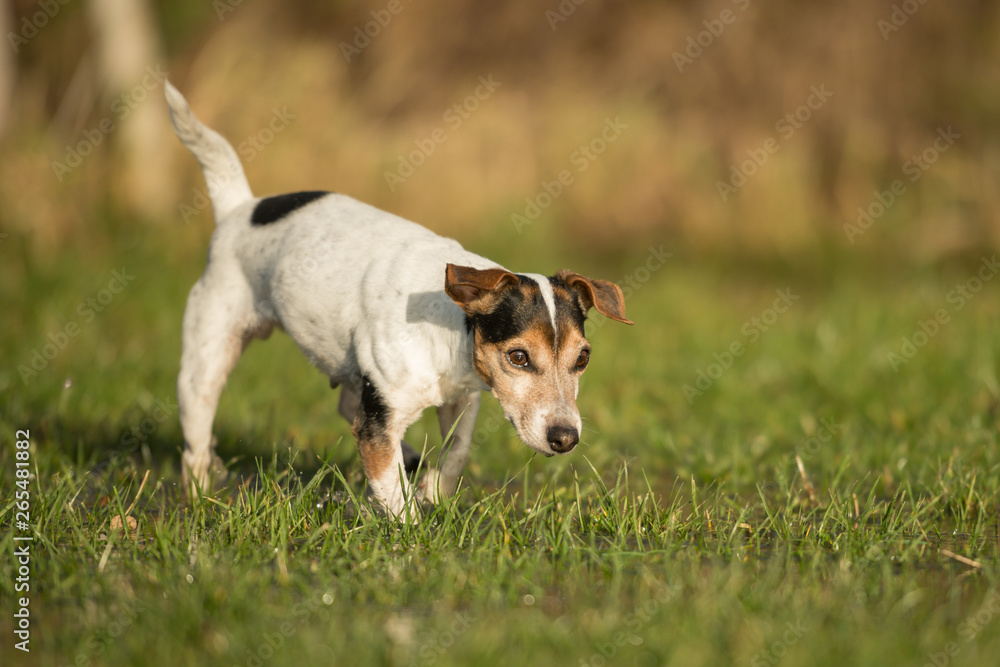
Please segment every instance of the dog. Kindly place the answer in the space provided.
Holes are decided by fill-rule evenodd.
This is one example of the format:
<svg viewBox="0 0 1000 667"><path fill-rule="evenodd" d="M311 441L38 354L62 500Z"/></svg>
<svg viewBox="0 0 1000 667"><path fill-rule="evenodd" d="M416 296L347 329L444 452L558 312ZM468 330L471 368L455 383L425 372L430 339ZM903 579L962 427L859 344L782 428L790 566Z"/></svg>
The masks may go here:
<svg viewBox="0 0 1000 667"><path fill-rule="evenodd" d="M579 379L589 363L591 348L583 332L589 309L626 325L623 291L616 284L563 270L552 276L516 274L419 225L340 194L312 191L259 198L253 195L235 150L222 136L200 123L177 88L165 81L166 98L175 133L202 165L216 221L204 273L190 291L183 319L181 364L178 379L179 414L184 437L183 472L186 488L197 494L226 474L214 450L212 426L220 394L232 368L253 339L267 339L276 327L289 334L311 363L341 389L338 411L351 423L370 491L389 514L401 520L417 521L415 498L437 503L454 493L467 460L481 391L492 391L524 444L546 456L569 453L579 441L582 421L576 404ZM444 442L437 466L427 471L413 494L406 473L420 458L402 439L406 429L429 407L436 407Z"/></svg>

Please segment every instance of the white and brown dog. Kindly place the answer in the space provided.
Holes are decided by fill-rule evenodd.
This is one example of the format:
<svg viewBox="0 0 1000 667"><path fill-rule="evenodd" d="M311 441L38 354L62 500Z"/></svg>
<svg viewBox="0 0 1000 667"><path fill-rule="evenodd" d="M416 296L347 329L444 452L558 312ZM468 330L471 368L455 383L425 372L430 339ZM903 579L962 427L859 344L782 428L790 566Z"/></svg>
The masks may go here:
<svg viewBox="0 0 1000 667"><path fill-rule="evenodd" d="M584 335L584 321L590 308L626 325L622 291L617 285L563 270L551 277L513 273L416 224L344 196L325 192L301 192L260 199L253 196L236 153L228 141L196 119L182 95L167 81L165 88L172 122L180 139L201 163L217 221L204 274L190 291L183 322L183 349L178 384L180 417L186 445L183 464L186 481L206 489L214 471L224 475L213 452L212 422L228 374L252 338L266 339L276 326L290 335L313 365L329 377L332 387L342 385L339 412L352 423L364 469L374 495L393 516L415 520L405 469L420 459L400 438L427 407L436 406L443 439L451 432L437 465L421 481L419 495L435 503L454 492L468 455L481 390L491 390L524 443L547 456L569 452L578 442L582 423L576 403L579 379L589 362L590 346Z"/></svg>

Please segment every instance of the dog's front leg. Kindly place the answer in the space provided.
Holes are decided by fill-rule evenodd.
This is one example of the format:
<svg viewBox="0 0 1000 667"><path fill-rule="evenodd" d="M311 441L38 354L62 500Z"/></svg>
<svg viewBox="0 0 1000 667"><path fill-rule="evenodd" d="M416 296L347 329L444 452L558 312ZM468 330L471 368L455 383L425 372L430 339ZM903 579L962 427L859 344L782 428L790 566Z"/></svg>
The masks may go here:
<svg viewBox="0 0 1000 667"><path fill-rule="evenodd" d="M341 391L338 408L339 413L351 424L355 422L360 406L360 397L345 384L341 389ZM421 454L415 450L404 441L400 440L400 444L406 472L411 473L417 470L421 461ZM336 388L337 384L331 382L331 387Z"/></svg>
<svg viewBox="0 0 1000 667"><path fill-rule="evenodd" d="M363 377L360 404L354 422L353 428L368 483L377 499L393 517L412 522L417 522L416 508L412 501L401 449L399 444L406 427L391 410L378 390L368 377Z"/></svg>
<svg viewBox="0 0 1000 667"><path fill-rule="evenodd" d="M479 392L466 395L462 400L440 406L437 410L442 439L444 443L441 456L435 469L429 470L420 483L420 495L430 501L436 504L446 497L453 495L457 488L459 478L469 458L473 432L480 401ZM451 433L450 441L447 437Z"/></svg>

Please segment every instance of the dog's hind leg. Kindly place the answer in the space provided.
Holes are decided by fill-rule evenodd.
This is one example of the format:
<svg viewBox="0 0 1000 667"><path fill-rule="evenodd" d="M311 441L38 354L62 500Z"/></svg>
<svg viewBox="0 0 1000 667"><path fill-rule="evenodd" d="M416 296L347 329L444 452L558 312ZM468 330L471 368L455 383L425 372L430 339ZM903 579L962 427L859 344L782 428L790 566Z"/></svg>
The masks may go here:
<svg viewBox="0 0 1000 667"><path fill-rule="evenodd" d="M253 337L266 334L270 326L262 327L255 313L249 287L237 276L229 276L215 272L203 276L193 287L188 299L183 322L181 367L178 379L178 400L181 424L185 442L182 467L186 491L211 491L210 484L225 479L225 470L214 451L212 426L220 395L231 370Z"/></svg>
<svg viewBox="0 0 1000 667"><path fill-rule="evenodd" d="M345 384L341 386L341 392L338 405L338 413L350 423L354 423L360 404L360 398L352 389ZM408 473L416 472L421 461L421 454L415 450L403 440L400 440L400 444L405 470ZM331 384L332 388L337 385Z"/></svg>
<svg viewBox="0 0 1000 667"><path fill-rule="evenodd" d="M444 443L438 465L426 474L420 484L420 495L435 504L444 498L453 495L457 488L459 478L469 458L473 432L480 401L480 394L476 392L467 395L463 400L441 406L437 410L442 439Z"/></svg>

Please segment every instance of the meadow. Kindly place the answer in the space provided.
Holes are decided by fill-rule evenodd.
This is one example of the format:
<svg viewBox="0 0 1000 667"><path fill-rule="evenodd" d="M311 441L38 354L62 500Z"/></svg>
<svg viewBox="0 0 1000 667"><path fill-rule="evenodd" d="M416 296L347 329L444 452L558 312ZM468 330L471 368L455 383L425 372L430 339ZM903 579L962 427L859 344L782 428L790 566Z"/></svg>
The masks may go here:
<svg viewBox="0 0 1000 667"><path fill-rule="evenodd" d="M283 665L799 665L995 665L1000 651L999 277L1000 114L997 3L844 0L838 3L702 1L505 3L138 0L127 3L8 2L8 50L0 53L0 555L0 666ZM485 396L461 493L410 527L371 512L350 427L336 413L337 396L283 334L251 346L231 377L214 425L230 486L192 504L180 493L181 436L175 394L184 298L202 270L212 225L201 173L170 130L161 88L168 75L204 121L234 142L257 194L331 188L428 226L517 271L552 273L563 268L621 283L632 328L591 316L592 362L581 384L582 442L570 455L544 460L520 443L493 399ZM430 411L406 436L433 463L441 443Z"/></svg>
<svg viewBox="0 0 1000 667"><path fill-rule="evenodd" d="M810 256L756 261L659 242L609 256L556 243L543 220L510 245L501 234L470 247L515 269L552 272L564 266L627 285L627 313L637 324L627 328L593 314L587 329L595 351L580 394L584 442L569 456L543 460L521 445L491 397L485 399L461 493L408 527L371 513L349 426L335 414L336 396L284 335L251 346L229 381L215 425L221 454L233 471L230 487L191 505L179 489L180 434L174 390L183 299L202 267L209 226L141 227L108 216L78 245L49 255L15 233L3 240L0 284L5 322L0 354L7 362L0 376L0 528L3 664L27 665L557 664L562 665L993 665L1000 650L997 508L1000 486L997 418L1000 287L992 254L967 253L923 264L835 244ZM430 412L406 438L435 458L439 441ZM15 649L21 597L29 598L30 654ZM30 544L29 592L18 591L18 550ZM28 529L19 526L14 491L27 491ZM30 449L17 449L15 432L29 430ZM19 451L27 451L29 466L16 467Z"/></svg>

